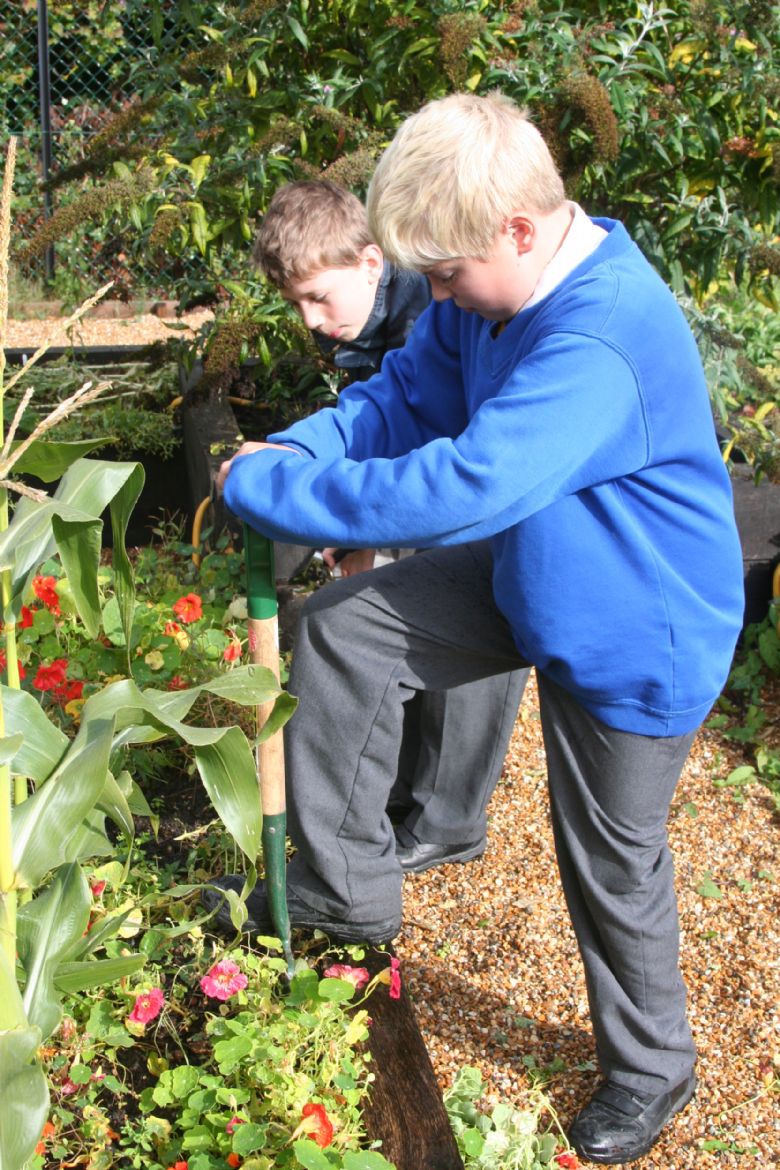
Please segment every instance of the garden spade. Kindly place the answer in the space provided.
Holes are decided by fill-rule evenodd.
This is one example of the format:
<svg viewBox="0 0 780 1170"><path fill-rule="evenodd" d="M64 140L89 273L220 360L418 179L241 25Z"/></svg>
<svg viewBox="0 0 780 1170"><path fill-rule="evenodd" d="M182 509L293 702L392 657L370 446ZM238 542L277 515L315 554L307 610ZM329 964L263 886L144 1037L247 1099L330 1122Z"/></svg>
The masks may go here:
<svg viewBox="0 0 780 1170"><path fill-rule="evenodd" d="M256 746L256 753L262 816L262 844L265 868L266 893L272 923L282 943L289 976L293 975L294 965L290 940L290 926L286 895L286 812L283 734L281 728ZM245 555L247 579L248 621L248 639L251 662L269 668L279 682L278 609L275 580L274 550L272 541L245 526ZM262 729L274 706L272 701L257 706L257 728Z"/></svg>

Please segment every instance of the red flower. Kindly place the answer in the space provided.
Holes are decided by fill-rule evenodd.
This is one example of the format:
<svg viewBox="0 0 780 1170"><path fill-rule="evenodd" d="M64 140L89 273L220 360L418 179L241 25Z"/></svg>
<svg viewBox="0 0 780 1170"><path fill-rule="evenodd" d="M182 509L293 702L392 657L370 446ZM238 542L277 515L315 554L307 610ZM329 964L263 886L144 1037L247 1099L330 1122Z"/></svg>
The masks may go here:
<svg viewBox="0 0 780 1170"><path fill-rule="evenodd" d="M305 1123L300 1128L311 1134L315 1142L322 1148L329 1145L333 1137L333 1126L328 1117L324 1106L318 1103L310 1102L302 1108L302 1117Z"/></svg>
<svg viewBox="0 0 780 1170"><path fill-rule="evenodd" d="M52 576L48 576L44 577L39 575L34 577L32 582L33 590L35 594L53 614L60 615L59 597L56 590L56 579Z"/></svg>
<svg viewBox="0 0 780 1170"><path fill-rule="evenodd" d="M190 593L176 600L173 606L173 611L182 622L186 624L199 620L203 615L201 598L196 594Z"/></svg>
<svg viewBox="0 0 780 1170"><path fill-rule="evenodd" d="M91 882L90 887L92 895L95 899L99 899L102 895L106 886L106 880L101 880L99 881Z"/></svg>
<svg viewBox="0 0 780 1170"><path fill-rule="evenodd" d="M42 691L53 691L63 685L66 679L67 659L61 658L53 661L49 666L41 665L38 669L32 685Z"/></svg>
<svg viewBox="0 0 780 1170"><path fill-rule="evenodd" d="M188 1165L187 1161L178 1161L168 1168L168 1170L188 1170Z"/></svg>
<svg viewBox="0 0 780 1170"><path fill-rule="evenodd" d="M370 977L368 970L364 968L353 967L348 965L338 964L334 964L324 971L324 977L340 979L352 983L358 991L369 981Z"/></svg>
<svg viewBox="0 0 780 1170"><path fill-rule="evenodd" d="M400 999L401 992L400 960L391 956L390 963L390 982L389 997L395 999Z"/></svg>
<svg viewBox="0 0 780 1170"><path fill-rule="evenodd" d="M0 650L0 673L7 671L7 660L5 651ZM19 662L17 662L17 666L20 680L26 677L26 671L24 666Z"/></svg>
<svg viewBox="0 0 780 1170"><path fill-rule="evenodd" d="M164 634L167 636L174 636L182 631L182 627L176 622L170 620L166 622L164 629Z"/></svg>
<svg viewBox="0 0 780 1170"><path fill-rule="evenodd" d="M238 1154L234 1152L230 1152L227 1156L226 1160L229 1166L236 1168L241 1165L241 1160Z"/></svg>
<svg viewBox="0 0 780 1170"><path fill-rule="evenodd" d="M52 697L58 702L63 705L74 700L82 699L84 683L82 680L65 680L62 684L56 687L52 688Z"/></svg>
<svg viewBox="0 0 780 1170"><path fill-rule="evenodd" d="M228 999L247 986L247 977L233 960L223 960L214 964L200 982L201 989L207 996L223 1001Z"/></svg>
<svg viewBox="0 0 780 1170"><path fill-rule="evenodd" d="M576 1154L567 1152L563 1152L556 1155L554 1159L555 1164L563 1170L580 1170L581 1165Z"/></svg>
<svg viewBox="0 0 780 1170"><path fill-rule="evenodd" d="M37 611L22 604L20 618L18 624L21 629L32 627L34 620L34 613Z"/></svg>
<svg viewBox="0 0 780 1170"><path fill-rule="evenodd" d="M146 1024L157 1017L160 1013L164 1004L164 996L161 988L153 988L148 991L140 993L136 998L133 1008L127 1018L134 1023Z"/></svg>
<svg viewBox="0 0 780 1170"><path fill-rule="evenodd" d="M229 645L223 650L223 657L224 661L229 662L240 659L242 654L242 648L240 640L234 637Z"/></svg>
<svg viewBox="0 0 780 1170"><path fill-rule="evenodd" d="M167 685L167 691L173 691L188 689L188 682L179 675L177 674L172 676Z"/></svg>

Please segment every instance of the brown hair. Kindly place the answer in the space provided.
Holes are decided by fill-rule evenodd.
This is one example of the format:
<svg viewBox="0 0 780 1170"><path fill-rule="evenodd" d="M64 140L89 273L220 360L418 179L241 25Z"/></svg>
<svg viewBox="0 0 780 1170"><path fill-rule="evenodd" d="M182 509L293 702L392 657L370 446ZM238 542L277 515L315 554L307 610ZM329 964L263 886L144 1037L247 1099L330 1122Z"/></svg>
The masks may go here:
<svg viewBox="0 0 780 1170"><path fill-rule="evenodd" d="M254 243L252 258L268 279L281 289L296 280L305 279L323 268L351 266L359 261L362 250L373 242L364 206L350 191L328 180L291 182L278 189L271 200Z"/></svg>

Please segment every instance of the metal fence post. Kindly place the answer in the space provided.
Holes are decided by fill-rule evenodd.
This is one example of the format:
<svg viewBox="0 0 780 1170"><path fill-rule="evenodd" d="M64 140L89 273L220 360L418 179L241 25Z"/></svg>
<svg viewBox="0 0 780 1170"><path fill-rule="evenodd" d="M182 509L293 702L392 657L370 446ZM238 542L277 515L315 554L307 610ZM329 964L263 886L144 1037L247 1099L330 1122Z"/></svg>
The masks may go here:
<svg viewBox="0 0 780 1170"><path fill-rule="evenodd" d="M47 0L38 0L38 62L42 174L44 185L44 214L47 219L52 216L52 200L51 193L47 186L52 164L52 140L48 19ZM45 253L45 277L48 282L52 280L54 272L54 245L49 243Z"/></svg>

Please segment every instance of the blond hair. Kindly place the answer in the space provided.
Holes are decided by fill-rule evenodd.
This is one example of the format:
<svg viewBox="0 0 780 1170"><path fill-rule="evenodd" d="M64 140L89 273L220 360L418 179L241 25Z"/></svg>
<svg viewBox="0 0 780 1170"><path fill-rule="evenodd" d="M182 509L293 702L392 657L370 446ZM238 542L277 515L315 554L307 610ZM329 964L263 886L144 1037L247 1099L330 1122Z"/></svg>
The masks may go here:
<svg viewBox="0 0 780 1170"><path fill-rule="evenodd" d="M367 207L370 228L389 258L402 267L422 269L452 257L485 257L507 217L519 210L547 212L557 209L565 200L563 182L541 134L512 100L497 92L484 96L457 94L428 103L401 125L379 162L368 190Z"/></svg>
<svg viewBox="0 0 780 1170"><path fill-rule="evenodd" d="M263 273L278 287L284 288L294 281L305 279L323 268L350 266L357 263L364 248L373 241L369 228L365 209L360 200L348 190L328 180L295 181L278 189L271 200L254 243L252 257Z"/></svg>

